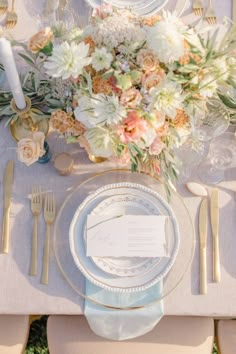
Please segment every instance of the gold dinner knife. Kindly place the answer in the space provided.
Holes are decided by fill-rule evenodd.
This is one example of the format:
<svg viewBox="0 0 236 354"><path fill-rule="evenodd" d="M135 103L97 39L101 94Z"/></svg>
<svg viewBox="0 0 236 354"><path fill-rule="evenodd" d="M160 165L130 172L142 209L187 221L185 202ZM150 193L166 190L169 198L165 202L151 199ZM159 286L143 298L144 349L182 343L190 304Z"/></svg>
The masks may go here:
<svg viewBox="0 0 236 354"><path fill-rule="evenodd" d="M2 253L8 253L9 249L9 225L10 205L12 192L13 178L14 166L14 162L13 160L9 160L5 169L4 182L4 212L3 216L2 233Z"/></svg>
<svg viewBox="0 0 236 354"><path fill-rule="evenodd" d="M211 224L213 241L213 281L215 282L219 282L220 280L220 267L219 246L219 192L217 188L213 188L210 199L211 220Z"/></svg>
<svg viewBox="0 0 236 354"><path fill-rule="evenodd" d="M207 294L207 270L206 257L207 239L207 235L208 215L208 209L207 200L208 199L204 198L201 203L200 207L199 216L199 227L200 247L200 294Z"/></svg>

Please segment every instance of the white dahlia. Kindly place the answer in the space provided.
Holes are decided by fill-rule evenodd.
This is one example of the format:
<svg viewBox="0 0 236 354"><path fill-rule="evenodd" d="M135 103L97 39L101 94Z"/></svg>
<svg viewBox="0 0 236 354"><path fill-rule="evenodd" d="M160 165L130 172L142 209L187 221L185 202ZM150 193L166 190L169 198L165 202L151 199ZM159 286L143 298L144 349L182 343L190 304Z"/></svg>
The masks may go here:
<svg viewBox="0 0 236 354"><path fill-rule="evenodd" d="M109 53L105 47L101 47L103 48L96 48L92 56L92 65L95 70L98 71L105 69L109 69L112 61L113 59L113 57L111 53Z"/></svg>
<svg viewBox="0 0 236 354"><path fill-rule="evenodd" d="M169 117L173 119L176 117L176 108L180 109L183 107L184 95L182 94L182 90L180 85L167 79L163 81L160 85L155 88L150 89L150 102L149 107L151 110L154 109L165 114Z"/></svg>
<svg viewBox="0 0 236 354"><path fill-rule="evenodd" d="M60 77L63 79L67 79L72 76L73 78L77 78L82 72L83 68L91 63L91 59L88 55L89 49L89 45L82 42L78 45L74 43L69 44L68 42L63 42L63 43L54 47L52 55L47 60L44 65L47 74L51 76L56 78Z"/></svg>
<svg viewBox="0 0 236 354"><path fill-rule="evenodd" d="M177 60L184 55L184 38L183 34L179 30L178 25L173 21L159 21L155 26L147 28L147 42L148 46L156 55L159 61L167 64Z"/></svg>

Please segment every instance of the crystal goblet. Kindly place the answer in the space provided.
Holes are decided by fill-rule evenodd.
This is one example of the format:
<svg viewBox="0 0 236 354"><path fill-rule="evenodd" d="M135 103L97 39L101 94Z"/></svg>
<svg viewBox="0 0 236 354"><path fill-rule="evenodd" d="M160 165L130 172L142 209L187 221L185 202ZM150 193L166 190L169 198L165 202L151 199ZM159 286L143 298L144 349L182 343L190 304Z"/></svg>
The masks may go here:
<svg viewBox="0 0 236 354"><path fill-rule="evenodd" d="M223 180L224 180L224 173L227 169L231 168L236 167L236 138L234 133L227 132L217 137L212 140L210 145L208 154L206 158L198 167L198 174L201 181L207 184L216 184Z"/></svg>
<svg viewBox="0 0 236 354"><path fill-rule="evenodd" d="M219 99L215 98L211 98L206 104L207 111L197 112L192 118L191 123L192 133L198 140L203 141L209 141L225 132L227 130L230 123L230 116L229 112Z"/></svg>

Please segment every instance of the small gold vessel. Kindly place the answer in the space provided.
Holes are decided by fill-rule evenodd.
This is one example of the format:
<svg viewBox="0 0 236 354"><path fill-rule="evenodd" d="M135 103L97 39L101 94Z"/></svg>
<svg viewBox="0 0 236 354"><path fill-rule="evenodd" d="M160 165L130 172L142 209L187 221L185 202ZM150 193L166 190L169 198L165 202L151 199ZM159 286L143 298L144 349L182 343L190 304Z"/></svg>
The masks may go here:
<svg viewBox="0 0 236 354"><path fill-rule="evenodd" d="M44 115L43 115L41 111L34 109L33 111L31 108L31 101L29 97L25 95L26 108L19 110L13 98L11 101L11 109L16 113L11 122L9 127L12 138L18 142L21 138L26 138L30 136L32 132L39 131L43 132L46 136L48 132L49 128L49 119Z"/></svg>
<svg viewBox="0 0 236 354"><path fill-rule="evenodd" d="M91 162L97 163L101 163L107 160L108 159L103 157L92 155L94 154L89 154L88 157Z"/></svg>

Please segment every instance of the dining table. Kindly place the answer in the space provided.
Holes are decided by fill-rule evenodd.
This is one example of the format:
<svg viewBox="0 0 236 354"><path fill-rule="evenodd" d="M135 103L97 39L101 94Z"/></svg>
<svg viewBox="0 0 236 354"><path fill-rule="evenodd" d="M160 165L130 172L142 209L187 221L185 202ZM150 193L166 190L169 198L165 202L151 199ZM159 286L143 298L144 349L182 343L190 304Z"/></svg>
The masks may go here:
<svg viewBox="0 0 236 354"><path fill-rule="evenodd" d="M59 226L53 225L52 230L50 262L50 275L48 285L40 284L41 271L35 276L29 276L33 222L33 217L30 207L30 197L32 186L40 185L43 191L51 191L55 193L57 210L58 214L66 201L75 190L80 194L80 186L91 186L94 180L93 190L101 186L104 177L104 185L107 180L106 173L118 174L124 167L114 162L105 161L100 163L91 162L86 153L78 144L66 144L65 140L57 135L55 131L50 131L47 138L51 154L51 160L44 164L35 163L28 167L17 159L16 144L10 133L9 128L6 124L6 118L0 118L0 225L3 219L4 181L4 171L8 160L14 160L14 178L10 214L10 245L8 254L0 253L0 314L56 314L79 315L84 313L84 307L85 279L82 273L75 267L76 286L68 279L58 263L58 256L55 252L55 228ZM220 282L214 282L212 275L212 234L210 222L208 222L207 236L207 281L208 285L207 294L203 295L199 294L199 245L198 222L199 208L202 198L191 193L186 187L186 183L177 183L177 195L190 219L182 221L185 234L181 239L181 254L170 270L171 277L168 284L169 288L164 297L164 315L203 316L218 318L231 318L236 317L236 259L235 255L236 245L236 197L236 169L231 169L226 171L225 180L218 185L219 193L219 240L221 277ZM16 27L8 32L9 36L16 39L25 41L38 30L38 14L35 2L31 0L17 0L16 5L16 11L18 15L18 22ZM68 153L74 158L74 172L67 176L60 176L54 166L55 156L60 153ZM231 18L232 10L232 0L221 1L213 0L217 15L217 20L219 24L226 18ZM38 228L38 267L42 270L44 240L46 228L42 212L39 217ZM72 0L71 4L84 21L90 10L88 5L81 1ZM191 1L186 1L186 5L183 9L181 17L189 23L199 21L191 11ZM198 182L197 170L193 170L190 181ZM139 181L138 173L125 172L132 175L132 181ZM71 220L74 213L67 208L66 220ZM19 57L16 61L20 72L22 61ZM154 188L159 182L153 177L152 181ZM45 2L41 0L37 2L38 9ZM214 186L206 186L209 194ZM72 261L64 256L63 262ZM59 250L63 256L63 247ZM96 185L97 177L100 184ZM91 183L90 177L95 178ZM171 286L170 281L176 282ZM66 232L63 237L68 238ZM233 125L230 129L234 131Z"/></svg>

